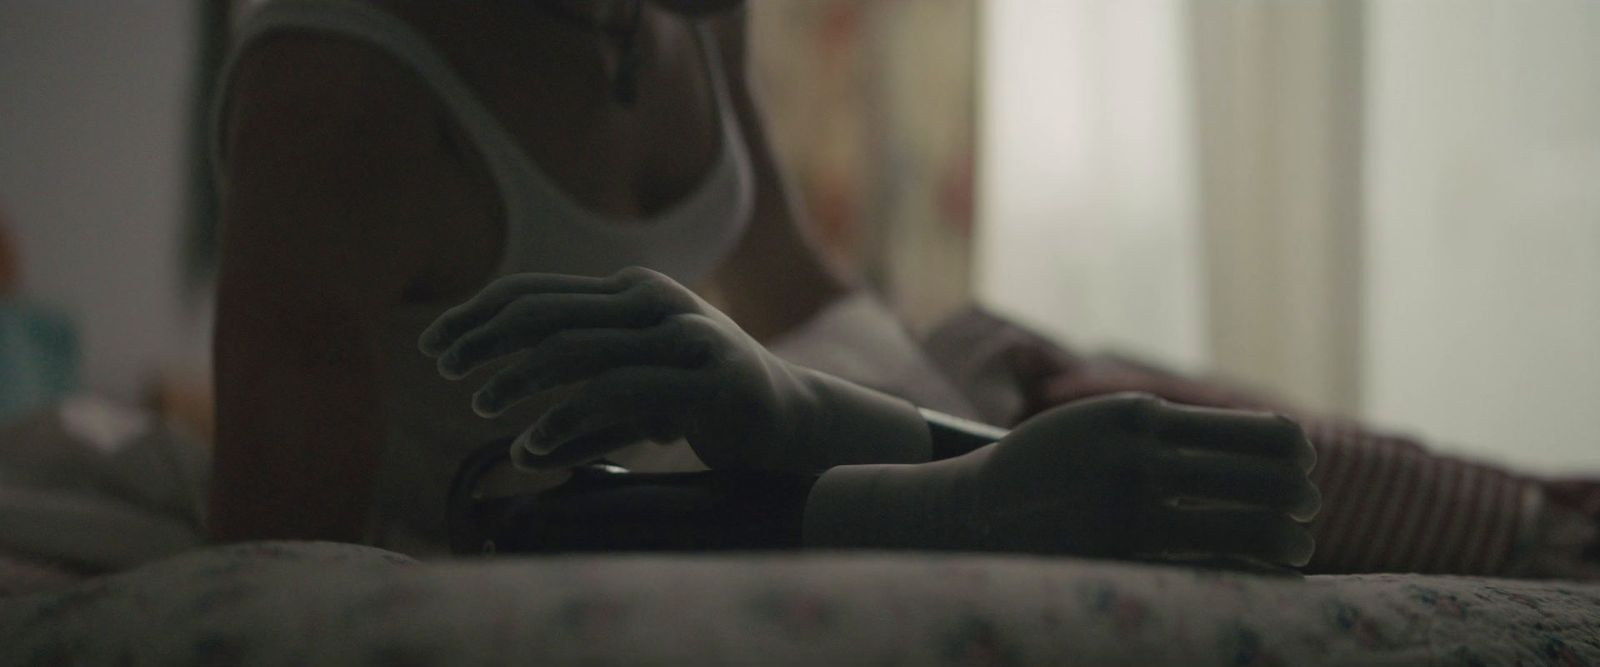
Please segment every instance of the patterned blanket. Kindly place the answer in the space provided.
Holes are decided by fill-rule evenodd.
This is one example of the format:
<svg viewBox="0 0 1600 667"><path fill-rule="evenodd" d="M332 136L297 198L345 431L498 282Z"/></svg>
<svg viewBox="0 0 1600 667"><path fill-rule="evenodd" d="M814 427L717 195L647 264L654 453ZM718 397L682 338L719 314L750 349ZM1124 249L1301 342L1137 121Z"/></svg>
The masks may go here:
<svg viewBox="0 0 1600 667"><path fill-rule="evenodd" d="M259 543L201 550L57 591L0 599L0 665L133 664L635 665L640 664L753 665L1600 665L1600 586L1415 575L1370 575L1281 578L1059 558L894 554L685 557L633 556L421 562L378 549L325 543Z"/></svg>

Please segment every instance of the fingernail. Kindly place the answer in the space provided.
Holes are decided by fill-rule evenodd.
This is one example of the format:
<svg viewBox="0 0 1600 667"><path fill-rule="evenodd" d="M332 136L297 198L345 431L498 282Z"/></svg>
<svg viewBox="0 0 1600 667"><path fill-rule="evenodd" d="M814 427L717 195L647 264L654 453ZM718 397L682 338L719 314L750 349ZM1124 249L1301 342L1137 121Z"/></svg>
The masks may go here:
<svg viewBox="0 0 1600 667"><path fill-rule="evenodd" d="M540 435L536 435L531 437L526 446L529 451L538 456L544 456L548 455L556 449L556 443Z"/></svg>
<svg viewBox="0 0 1600 667"><path fill-rule="evenodd" d="M438 372L447 379L455 380L465 376L459 369L459 357L455 354L451 353L440 357L437 363Z"/></svg>
<svg viewBox="0 0 1600 667"><path fill-rule="evenodd" d="M547 455L555 448L555 444L549 437L549 425L550 415L547 414L529 430L523 434L525 449L537 455Z"/></svg>
<svg viewBox="0 0 1600 667"><path fill-rule="evenodd" d="M477 415L486 418L492 418L498 416L501 412L500 406L493 396L486 392L480 391L474 395L472 402L472 408Z"/></svg>
<svg viewBox="0 0 1600 667"><path fill-rule="evenodd" d="M529 457L537 456L527 432L523 432L512 444L513 454L513 461L518 467L529 468L537 467L536 462Z"/></svg>

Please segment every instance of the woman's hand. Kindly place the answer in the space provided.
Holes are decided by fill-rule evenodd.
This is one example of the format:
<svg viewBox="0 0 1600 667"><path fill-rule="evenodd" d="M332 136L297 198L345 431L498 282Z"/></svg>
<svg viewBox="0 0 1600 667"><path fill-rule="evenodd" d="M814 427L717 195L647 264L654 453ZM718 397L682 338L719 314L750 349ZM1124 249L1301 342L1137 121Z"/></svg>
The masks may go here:
<svg viewBox="0 0 1600 667"><path fill-rule="evenodd" d="M519 465L558 468L588 461L637 441L686 439L703 462L715 468L817 469L848 462L918 461L927 459L927 431L912 405L785 362L770 354L731 320L669 277L647 269L631 268L605 278L523 273L495 281L466 303L448 310L422 333L419 344L424 353L437 357L440 374L453 380L502 357L520 355L477 390L472 407L488 418L533 395L570 384L576 387L517 439L511 450Z"/></svg>
<svg viewBox="0 0 1600 667"><path fill-rule="evenodd" d="M1316 456L1298 425L1274 415L1182 407L1147 396L1123 394L1071 404L1028 420L987 452L975 453L974 536L979 544L1031 551L1062 549L1087 555L1191 559L1245 559L1280 565L1304 566L1314 549L1309 532L1296 521L1309 521L1319 509L1319 494L1308 478Z"/></svg>
<svg viewBox="0 0 1600 667"><path fill-rule="evenodd" d="M1285 566L1304 566L1313 551L1313 541L1303 524L1317 513L1320 497L1307 476L1314 462L1314 451L1297 425L1275 415L1176 406L1146 395L1124 394L1088 400L1050 410L1026 422L997 443L953 459L918 466L859 466L829 470L813 489L806 516L807 544L821 546L936 548L1047 553L1192 562L1238 562Z"/></svg>

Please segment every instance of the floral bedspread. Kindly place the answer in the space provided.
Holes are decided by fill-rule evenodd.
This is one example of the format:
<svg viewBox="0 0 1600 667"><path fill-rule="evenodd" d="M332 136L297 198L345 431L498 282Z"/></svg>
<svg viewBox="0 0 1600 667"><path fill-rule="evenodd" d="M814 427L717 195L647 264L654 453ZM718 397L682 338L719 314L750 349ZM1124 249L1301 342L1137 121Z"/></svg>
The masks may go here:
<svg viewBox="0 0 1600 667"><path fill-rule="evenodd" d="M827 554L776 556L622 556L427 562L365 547L319 543L264 543L207 549L49 592L0 599L0 664L458 664L1199 665L1600 665L1600 586L1408 575L1324 576L1296 579L1055 558L897 554Z"/></svg>

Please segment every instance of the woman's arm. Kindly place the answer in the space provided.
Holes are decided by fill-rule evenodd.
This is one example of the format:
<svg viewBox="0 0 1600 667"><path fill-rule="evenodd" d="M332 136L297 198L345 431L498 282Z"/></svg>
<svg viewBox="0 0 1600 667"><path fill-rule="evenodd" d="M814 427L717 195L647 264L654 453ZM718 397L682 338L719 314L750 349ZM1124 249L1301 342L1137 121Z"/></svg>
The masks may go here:
<svg viewBox="0 0 1600 667"><path fill-rule="evenodd" d="M600 466L578 469L566 484L534 496L472 500L470 479L458 480L457 551L534 552L858 548L1051 553L1231 566L1273 571L1304 565L1314 545L1302 523L1317 511L1318 493L1306 477L1312 454L1302 432L1290 422L1265 414L1202 410L1165 404L1151 397L1125 396L1096 399L1051 411L997 440L954 459L925 464L840 466L825 472L725 470L672 474L629 474ZM503 458L504 442L486 452Z"/></svg>
<svg viewBox="0 0 1600 667"><path fill-rule="evenodd" d="M824 473L809 490L802 534L806 547L1034 552L1199 563L1254 563L1274 567L1306 565L1315 545L1304 525L1320 508L1320 496L1307 477L1316 457L1299 426L1272 414L1203 409L1169 404L1147 395L1123 394L1079 402L1042 413L995 442L958 457L924 464L839 466Z"/></svg>
<svg viewBox="0 0 1600 667"><path fill-rule="evenodd" d="M363 536L383 427L378 380L381 360L377 340L384 314L426 277L429 247L440 248L430 202L439 190L427 168L428 139L437 131L407 100L421 99L392 65L360 46L311 37L287 36L268 39L251 51L237 70L224 142L227 158L214 356L216 377L218 439L210 514L211 530L221 540L280 538L358 540Z"/></svg>

